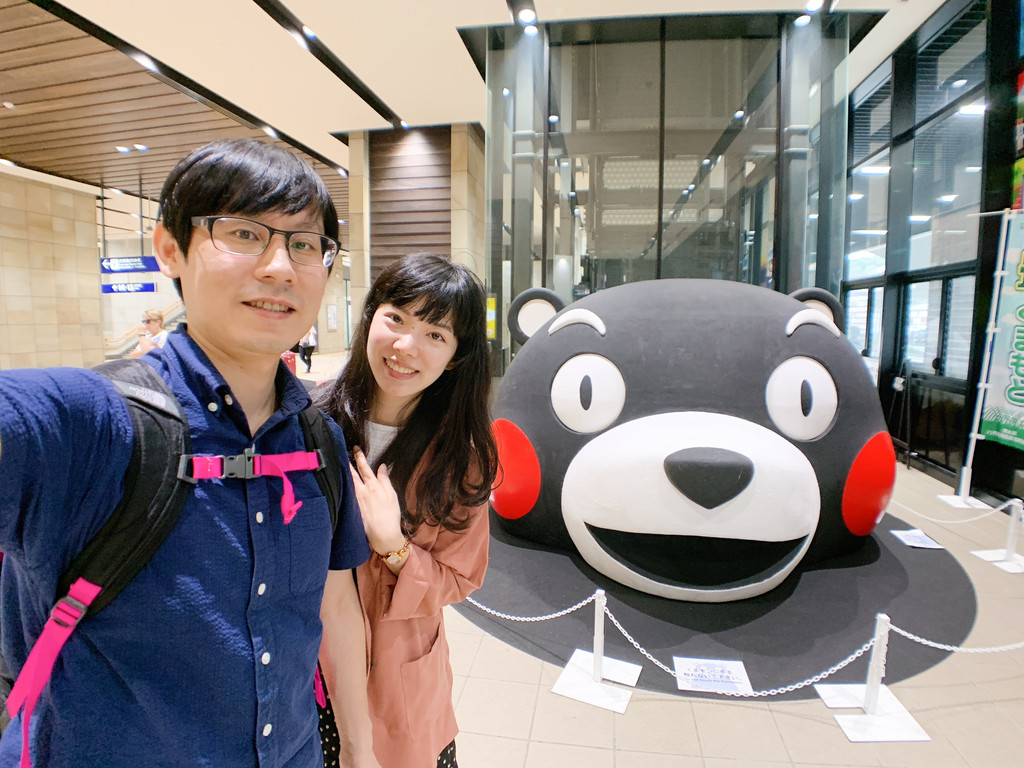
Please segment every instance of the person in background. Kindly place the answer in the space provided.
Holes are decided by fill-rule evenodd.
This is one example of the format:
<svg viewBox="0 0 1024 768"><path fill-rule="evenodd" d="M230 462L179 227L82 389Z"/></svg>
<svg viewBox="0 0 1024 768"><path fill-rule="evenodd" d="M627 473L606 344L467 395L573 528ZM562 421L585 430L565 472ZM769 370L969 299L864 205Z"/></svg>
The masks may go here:
<svg viewBox="0 0 1024 768"><path fill-rule="evenodd" d="M466 597L482 584L487 566L489 536L487 502L498 464L489 416L490 358L486 337L484 289L470 271L437 254L412 254L385 268L370 288L348 362L337 381L317 392L318 405L339 422L352 449L352 476L373 556L357 569L358 592L366 622L370 661L368 692L375 754L382 765L397 768L455 768L455 737L458 731L452 703L452 677L441 609ZM345 643L326 631L321 659L330 659Z"/></svg>
<svg viewBox="0 0 1024 768"><path fill-rule="evenodd" d="M175 282L189 319L138 362L152 367L168 384L188 418L192 452L201 456L259 457L254 476L199 479L190 484L181 514L167 540L128 587L102 613L85 617L64 649L26 727L20 710L0 740L0 767L17 766L25 750L37 768L112 768L216 766L275 768L319 768L323 759L313 683L323 626L329 627L334 648L328 673L337 693L335 710L343 733L342 764L351 768L380 768L373 755L366 697L365 640L352 570L370 555L348 472L338 478L341 491L336 529L313 470L272 473L273 461L306 450L299 414L311 403L305 388L282 364L281 355L315 319L337 248L337 214L323 181L305 161L280 147L251 138L206 144L179 162L164 184L153 238L160 271ZM3 656L18 674L50 614L61 572L111 516L121 496L133 448L133 426L127 407L110 380L94 371L72 368L0 371L0 549L4 554L0 607ZM341 431L332 424L337 451L347 451ZM301 505L286 503L290 488Z"/></svg>
<svg viewBox="0 0 1024 768"><path fill-rule="evenodd" d="M317 330L315 322L299 342L300 357L306 368L305 373L311 372L311 364L312 356L317 346Z"/></svg>
<svg viewBox="0 0 1024 768"><path fill-rule="evenodd" d="M128 354L132 358L138 358L157 347L163 347L168 335L164 327L164 317L161 311L154 309L144 311L141 322L142 330L139 334L138 345Z"/></svg>

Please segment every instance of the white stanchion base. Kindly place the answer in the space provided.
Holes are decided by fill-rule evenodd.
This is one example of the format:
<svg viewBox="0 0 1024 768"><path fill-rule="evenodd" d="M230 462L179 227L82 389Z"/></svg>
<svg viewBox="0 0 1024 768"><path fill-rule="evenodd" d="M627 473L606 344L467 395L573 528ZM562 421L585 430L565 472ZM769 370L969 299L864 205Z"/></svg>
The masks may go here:
<svg viewBox="0 0 1024 768"><path fill-rule="evenodd" d="M942 501L951 506L959 508L974 508L981 509L992 508L988 504L978 499L969 496L965 497L957 495L938 495L937 498Z"/></svg>
<svg viewBox="0 0 1024 768"><path fill-rule="evenodd" d="M878 703L875 714L853 714L835 715L835 719L851 742L917 742L930 741L930 737L885 685L879 687ZM815 690L829 709L855 708L863 710L866 684L815 684Z"/></svg>
<svg viewBox="0 0 1024 768"><path fill-rule="evenodd" d="M1024 573L1024 556L1014 553L1007 557L1007 549L1000 549L998 550L974 551L971 553L988 562L992 563L998 567L1010 573Z"/></svg>
<svg viewBox="0 0 1024 768"><path fill-rule="evenodd" d="M616 712L620 714L624 713L632 695L632 691L603 682L598 682L593 679L594 654L577 648L552 688L553 693ZM602 665L602 673L605 680L624 686L635 687L643 666L603 656Z"/></svg>

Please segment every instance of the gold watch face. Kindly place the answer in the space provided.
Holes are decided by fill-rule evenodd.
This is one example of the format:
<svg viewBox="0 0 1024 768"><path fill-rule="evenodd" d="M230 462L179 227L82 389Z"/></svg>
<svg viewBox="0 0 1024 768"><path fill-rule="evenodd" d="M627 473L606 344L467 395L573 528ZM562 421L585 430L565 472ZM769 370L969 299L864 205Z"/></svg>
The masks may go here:
<svg viewBox="0 0 1024 768"><path fill-rule="evenodd" d="M397 553L391 553L385 560L390 564L395 565L401 562L401 556Z"/></svg>

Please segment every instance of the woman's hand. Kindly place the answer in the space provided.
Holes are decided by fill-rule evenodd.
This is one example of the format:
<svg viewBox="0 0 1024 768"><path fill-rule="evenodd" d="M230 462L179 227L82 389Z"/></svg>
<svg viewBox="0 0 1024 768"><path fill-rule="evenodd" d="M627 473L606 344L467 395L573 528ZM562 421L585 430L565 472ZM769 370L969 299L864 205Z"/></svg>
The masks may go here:
<svg viewBox="0 0 1024 768"><path fill-rule="evenodd" d="M406 541L401 525L401 511L397 495L390 481L385 464L381 464L375 476L362 450L357 446L354 450L354 464L350 467L366 535L371 548L378 554L384 554L401 549Z"/></svg>

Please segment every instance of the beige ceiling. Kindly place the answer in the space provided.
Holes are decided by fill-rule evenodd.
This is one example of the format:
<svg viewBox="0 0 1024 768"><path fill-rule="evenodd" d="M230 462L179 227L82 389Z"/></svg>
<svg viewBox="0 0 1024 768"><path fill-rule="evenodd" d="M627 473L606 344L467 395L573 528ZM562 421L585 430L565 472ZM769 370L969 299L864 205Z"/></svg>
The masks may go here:
<svg viewBox="0 0 1024 768"><path fill-rule="evenodd" d="M391 128L389 123L253 0L70 0L61 3L0 0L0 101L11 100L14 110L0 108L0 158L98 186L118 187L152 197L173 163L190 149L215 137L241 135L263 136L266 127L307 152L335 194L347 196L347 186L335 169L349 167L348 147L342 139L350 132ZM459 29L511 24L506 0L278 0L282 8L315 32L319 41L393 113L412 126L485 121L486 94L484 82L460 36ZM803 3L752 0L534 0L540 21L694 13L797 12ZM909 33L942 4L942 0L839 0L838 10L888 12L850 57L851 85L870 73ZM123 43L149 57L161 70L154 76L144 58L132 58L119 50ZM114 36L104 41L79 28L91 25ZM113 148L137 143L148 149L121 154ZM72 20L61 20L43 7Z"/></svg>

